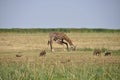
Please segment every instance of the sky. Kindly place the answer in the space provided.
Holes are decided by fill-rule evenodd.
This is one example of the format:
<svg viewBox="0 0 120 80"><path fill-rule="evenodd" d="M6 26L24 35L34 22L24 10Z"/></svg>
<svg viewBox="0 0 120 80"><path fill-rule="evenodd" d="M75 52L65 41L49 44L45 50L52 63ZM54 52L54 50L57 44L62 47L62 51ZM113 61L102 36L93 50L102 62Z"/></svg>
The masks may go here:
<svg viewBox="0 0 120 80"><path fill-rule="evenodd" d="M0 28L101 28L116 29L120 29L120 0L0 0Z"/></svg>

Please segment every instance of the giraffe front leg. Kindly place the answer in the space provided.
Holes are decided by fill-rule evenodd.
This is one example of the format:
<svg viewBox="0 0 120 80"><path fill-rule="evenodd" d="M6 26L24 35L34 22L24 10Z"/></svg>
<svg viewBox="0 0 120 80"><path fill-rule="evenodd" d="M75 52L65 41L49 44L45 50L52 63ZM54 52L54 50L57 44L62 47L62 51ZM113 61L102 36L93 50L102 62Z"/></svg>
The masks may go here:
<svg viewBox="0 0 120 80"><path fill-rule="evenodd" d="M67 49L68 50L69 50L68 45L69 44L63 41L62 43L66 45Z"/></svg>

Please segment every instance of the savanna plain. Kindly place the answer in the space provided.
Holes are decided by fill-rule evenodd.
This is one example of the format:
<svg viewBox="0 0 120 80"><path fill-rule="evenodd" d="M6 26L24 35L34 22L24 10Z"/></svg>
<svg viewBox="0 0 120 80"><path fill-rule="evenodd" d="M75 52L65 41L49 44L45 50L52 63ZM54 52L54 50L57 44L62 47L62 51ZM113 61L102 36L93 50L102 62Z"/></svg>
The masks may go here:
<svg viewBox="0 0 120 80"><path fill-rule="evenodd" d="M67 51L65 45L60 45L56 43L53 43L54 52L51 52L50 47L47 43L49 39L49 34L48 32L28 33L15 33L3 32L1 33L0 34L0 80L120 80L120 32L113 32L115 33L110 32L104 33L106 32L73 32L65 33L72 41L76 47L76 51L72 51L72 50ZM96 56L92 54L95 49L101 49L102 52L100 56ZM104 51L106 51L107 50L111 52L111 56L104 56ZM39 56L39 53L43 50L47 51L45 56ZM16 57L17 54L22 55L21 57Z"/></svg>

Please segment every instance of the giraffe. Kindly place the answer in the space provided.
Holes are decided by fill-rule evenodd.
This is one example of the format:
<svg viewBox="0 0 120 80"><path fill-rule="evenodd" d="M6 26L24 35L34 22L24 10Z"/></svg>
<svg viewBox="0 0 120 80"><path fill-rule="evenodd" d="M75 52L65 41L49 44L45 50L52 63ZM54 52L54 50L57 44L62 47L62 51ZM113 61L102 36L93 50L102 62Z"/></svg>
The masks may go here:
<svg viewBox="0 0 120 80"><path fill-rule="evenodd" d="M68 43L73 51L74 50L76 49L76 45L75 47L71 40L67 35L62 32L52 32L49 34L50 40L48 40L48 46L49 44L52 52L53 50L53 46L52 48L53 41L54 41L59 44L61 45L65 44L67 48L68 51L69 49Z"/></svg>

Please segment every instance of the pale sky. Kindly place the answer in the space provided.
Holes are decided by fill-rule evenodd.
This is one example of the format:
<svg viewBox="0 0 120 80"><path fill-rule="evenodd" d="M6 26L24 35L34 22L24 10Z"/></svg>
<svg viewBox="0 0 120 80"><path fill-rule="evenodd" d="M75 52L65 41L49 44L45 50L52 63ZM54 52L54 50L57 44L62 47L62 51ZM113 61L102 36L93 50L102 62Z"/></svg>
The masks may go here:
<svg viewBox="0 0 120 80"><path fill-rule="evenodd" d="M120 29L120 0L0 0L0 28L105 28Z"/></svg>

